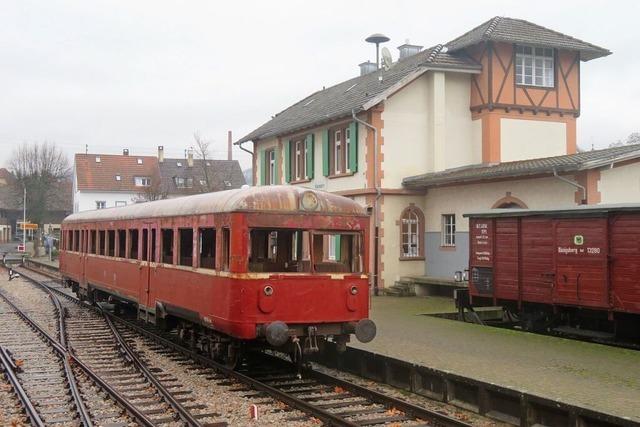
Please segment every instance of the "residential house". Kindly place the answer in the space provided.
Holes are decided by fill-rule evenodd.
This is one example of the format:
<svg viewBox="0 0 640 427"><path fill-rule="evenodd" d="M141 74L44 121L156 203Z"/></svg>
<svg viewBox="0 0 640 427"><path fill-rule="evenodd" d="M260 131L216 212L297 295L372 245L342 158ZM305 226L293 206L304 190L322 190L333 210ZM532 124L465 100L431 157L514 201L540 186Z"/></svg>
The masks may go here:
<svg viewBox="0 0 640 427"><path fill-rule="evenodd" d="M164 158L164 150L161 145L158 149L158 157L130 155L128 150L124 150L122 155L102 154L76 154L74 165L74 204L74 212L122 206L134 203L165 198L178 197L191 194L229 189L240 188L245 182L239 163L234 160L208 160L194 159L191 150L184 159Z"/></svg>
<svg viewBox="0 0 640 427"><path fill-rule="evenodd" d="M399 58L391 67L379 69L369 62L361 63L361 75L314 93L275 115L273 118L235 143L253 142L254 185L284 184L305 186L346 195L371 208L374 235L378 234L378 243L371 239L373 284L375 290L391 285L402 276L421 275L450 277L468 266L468 224L463 213L492 208L526 207L541 208L582 203L598 203L639 200L640 151L635 147L577 153L576 126L581 104L580 79L582 63L611 54L605 49L521 19L495 17L448 43L425 48L407 43L399 47Z"/></svg>

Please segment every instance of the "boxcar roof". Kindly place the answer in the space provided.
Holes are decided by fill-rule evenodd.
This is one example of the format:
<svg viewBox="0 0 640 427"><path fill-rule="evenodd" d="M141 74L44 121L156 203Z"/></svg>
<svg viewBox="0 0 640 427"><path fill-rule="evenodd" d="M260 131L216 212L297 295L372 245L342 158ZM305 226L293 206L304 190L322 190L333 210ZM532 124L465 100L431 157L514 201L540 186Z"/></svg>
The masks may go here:
<svg viewBox="0 0 640 427"><path fill-rule="evenodd" d="M230 190L135 204L128 206L81 212L70 215L62 223L122 220L130 220L148 218L184 216L217 213L240 212L274 212L283 213L304 212L325 214L367 216L365 208L357 202L345 197L329 193L296 186L285 185L281 186L261 186ZM312 193L316 196L318 202L316 210L304 210L301 206L302 195L307 192Z"/></svg>
<svg viewBox="0 0 640 427"><path fill-rule="evenodd" d="M529 216L567 216L592 215L614 212L635 211L640 212L640 204L635 203L633 204L612 204L590 205L584 205L563 207L552 209L493 209L463 214L464 217L474 218L481 217L506 217Z"/></svg>

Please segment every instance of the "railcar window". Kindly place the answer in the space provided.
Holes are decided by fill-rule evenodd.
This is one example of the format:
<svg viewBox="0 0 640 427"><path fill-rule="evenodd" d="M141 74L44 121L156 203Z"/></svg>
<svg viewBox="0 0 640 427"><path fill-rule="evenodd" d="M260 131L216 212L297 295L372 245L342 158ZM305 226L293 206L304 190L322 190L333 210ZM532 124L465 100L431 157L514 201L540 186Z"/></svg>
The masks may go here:
<svg viewBox="0 0 640 427"><path fill-rule="evenodd" d="M202 268L211 269L215 269L216 240L215 228L201 228L199 231L199 266Z"/></svg>
<svg viewBox="0 0 640 427"><path fill-rule="evenodd" d="M311 270L309 251L309 231L290 229L252 229L250 232L250 246L249 271L256 272L310 272Z"/></svg>
<svg viewBox="0 0 640 427"><path fill-rule="evenodd" d="M229 271L230 257L230 228L222 228L222 249L221 270L225 271Z"/></svg>
<svg viewBox="0 0 640 427"><path fill-rule="evenodd" d="M74 236L73 240L74 246L73 250L77 252L79 252L80 240L80 235L79 230L74 230Z"/></svg>
<svg viewBox="0 0 640 427"><path fill-rule="evenodd" d="M95 254L97 253L96 250L97 245L96 244L96 230L91 230L90 233L90 252L91 254Z"/></svg>
<svg viewBox="0 0 640 427"><path fill-rule="evenodd" d="M130 229L129 232L129 258L132 259L138 259L138 245L139 231L136 229Z"/></svg>
<svg viewBox="0 0 640 427"><path fill-rule="evenodd" d="M173 229L162 229L161 232L162 244L161 242L162 246L161 263L173 264Z"/></svg>
<svg viewBox="0 0 640 427"><path fill-rule="evenodd" d="M99 251L99 255L105 255L107 252L106 248L107 244L106 237L105 239L105 234L106 234L104 230L99 230L98 232L98 236L99 240L98 245Z"/></svg>
<svg viewBox="0 0 640 427"><path fill-rule="evenodd" d="M114 257L115 253L115 230L108 230L107 234L108 238L107 249L107 255L111 257Z"/></svg>
<svg viewBox="0 0 640 427"><path fill-rule="evenodd" d="M181 228L178 230L179 236L179 259L178 264L185 266L193 266L193 229L189 228Z"/></svg>
<svg viewBox="0 0 640 427"><path fill-rule="evenodd" d="M147 261L148 245L148 229L144 228L142 234L142 244L141 257L142 261Z"/></svg>
<svg viewBox="0 0 640 427"><path fill-rule="evenodd" d="M362 257L362 240L360 234L352 233L323 233L323 234L313 234L313 258L314 270L319 273L328 272L356 273L362 271L363 264Z"/></svg>
<svg viewBox="0 0 640 427"><path fill-rule="evenodd" d="M155 228L151 230L151 262L156 262L156 230Z"/></svg>
<svg viewBox="0 0 640 427"><path fill-rule="evenodd" d="M126 230L117 230L117 235L118 239L117 246L117 252L116 257L120 257L123 258L125 257L126 245Z"/></svg>

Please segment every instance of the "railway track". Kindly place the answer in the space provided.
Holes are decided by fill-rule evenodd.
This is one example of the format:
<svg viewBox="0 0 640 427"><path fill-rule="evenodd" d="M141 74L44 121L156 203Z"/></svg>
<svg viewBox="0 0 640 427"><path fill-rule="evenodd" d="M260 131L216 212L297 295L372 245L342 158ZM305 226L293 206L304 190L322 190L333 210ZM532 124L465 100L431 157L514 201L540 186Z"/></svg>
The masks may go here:
<svg viewBox="0 0 640 427"><path fill-rule="evenodd" d="M21 308L18 295L13 295L5 289L0 294L4 304L11 308L2 314L13 315L12 324L19 324L18 317L33 330L31 335L24 328L17 333L6 330L0 339L30 371L18 376L26 394L45 424L32 423L36 425L77 425L77 419L82 426L106 423L113 426L137 425L150 426L168 425L203 426L202 420L210 420L220 414L201 411L208 407L187 396L190 392L170 375L146 366L134 352L110 319L99 312L68 299L61 298L44 283L36 281L39 289L19 288L20 297L27 297L38 306L38 310ZM33 339L33 335L40 335L47 344L44 351L42 345ZM34 385L26 375L35 375L40 382ZM75 367L81 367L84 372L82 376L78 369L72 373L70 359ZM40 393L42 386L51 385L46 392ZM104 393L111 396L110 402L105 403ZM227 424L210 422L209 426ZM55 418L50 414L64 414ZM51 320L57 316L57 323Z"/></svg>
<svg viewBox="0 0 640 427"><path fill-rule="evenodd" d="M414 405L335 377L308 369L300 377L296 366L279 358L263 354L258 355L259 361L236 371L230 370L220 364L197 353L176 340L174 335L161 332L146 324L116 316L105 312L105 316L112 318L113 322L132 332L146 337L148 347L160 351L172 351L168 356L178 360L194 362L203 369L202 375L206 375L213 380L232 381L233 391L242 392L259 402L274 399L317 419L328 425L353 426L387 425L428 426L466 426L470 424L434 410ZM75 298L61 289L53 288L53 291L63 294L68 298ZM289 417L289 421L304 421L303 417Z"/></svg>

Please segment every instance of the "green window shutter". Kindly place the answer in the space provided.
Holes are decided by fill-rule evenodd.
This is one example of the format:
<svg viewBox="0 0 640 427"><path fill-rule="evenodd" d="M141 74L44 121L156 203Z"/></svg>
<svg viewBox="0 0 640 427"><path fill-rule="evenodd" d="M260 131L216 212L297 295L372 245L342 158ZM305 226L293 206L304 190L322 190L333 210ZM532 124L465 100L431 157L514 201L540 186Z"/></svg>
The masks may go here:
<svg viewBox="0 0 640 427"><path fill-rule="evenodd" d="M357 172L358 164L358 123L354 121L349 125L350 133L349 166L350 171L354 173Z"/></svg>
<svg viewBox="0 0 640 427"><path fill-rule="evenodd" d="M306 166L306 171L307 179L314 179L314 170L315 166L314 161L314 134L308 134L305 139L306 159L305 158Z"/></svg>
<svg viewBox="0 0 640 427"><path fill-rule="evenodd" d="M341 235L336 235L335 238L335 253L336 261L340 262L341 260Z"/></svg>
<svg viewBox="0 0 640 427"><path fill-rule="evenodd" d="M329 146L329 129L325 129L323 132L322 148L323 156L323 176L329 176L330 164L329 155L330 151Z"/></svg>
<svg viewBox="0 0 640 427"><path fill-rule="evenodd" d="M285 150L284 156L285 178L285 182L288 183L291 181L291 151L292 141L290 140L286 142L285 142L284 146Z"/></svg>
<svg viewBox="0 0 640 427"><path fill-rule="evenodd" d="M265 154L265 150L261 150L257 153L259 154L259 171L260 169L259 185L265 185L266 179L266 167L267 169Z"/></svg>
<svg viewBox="0 0 640 427"><path fill-rule="evenodd" d="M279 165L280 161L281 151L279 147L274 148L275 156L274 165L275 171L275 175L274 184L277 185L281 184L280 177L280 169Z"/></svg>

